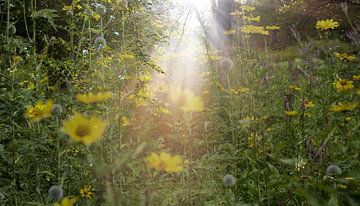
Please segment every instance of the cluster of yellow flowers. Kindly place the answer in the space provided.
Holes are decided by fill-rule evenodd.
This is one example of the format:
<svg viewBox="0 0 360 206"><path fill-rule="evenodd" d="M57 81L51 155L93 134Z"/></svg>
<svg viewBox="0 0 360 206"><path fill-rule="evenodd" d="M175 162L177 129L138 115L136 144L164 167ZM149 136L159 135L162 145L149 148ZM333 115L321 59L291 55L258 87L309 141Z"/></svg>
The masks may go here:
<svg viewBox="0 0 360 206"><path fill-rule="evenodd" d="M94 143L100 139L105 131L106 126L106 122L98 117L94 115L90 117L84 115L79 113L75 113L73 117L63 121L63 127L61 130L63 133L68 135L73 141L82 143L86 145L89 145ZM33 106L28 107L25 113L26 118L33 122L38 122L46 118L50 117L54 106L52 99L45 102L40 100ZM91 93L85 94L80 94L76 96L76 99L81 102L88 104L91 104L104 101L112 97L112 92L100 92L96 94Z"/></svg>

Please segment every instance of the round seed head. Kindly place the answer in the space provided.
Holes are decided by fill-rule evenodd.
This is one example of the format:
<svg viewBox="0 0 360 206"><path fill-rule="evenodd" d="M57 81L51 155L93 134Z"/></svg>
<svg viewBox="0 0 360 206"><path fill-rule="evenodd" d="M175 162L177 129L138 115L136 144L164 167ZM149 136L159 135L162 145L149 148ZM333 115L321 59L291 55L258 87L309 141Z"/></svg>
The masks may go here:
<svg viewBox="0 0 360 206"><path fill-rule="evenodd" d="M62 82L60 86L60 90L66 91L64 90L70 90L71 86L71 82L67 80L66 80Z"/></svg>
<svg viewBox="0 0 360 206"><path fill-rule="evenodd" d="M52 110L52 112L58 115L61 115L63 111L63 107L62 106L58 104L54 104Z"/></svg>
<svg viewBox="0 0 360 206"><path fill-rule="evenodd" d="M106 45L106 41L103 37L99 36L94 40L94 44L95 48L97 48L99 50L103 49L103 47L104 49Z"/></svg>
<svg viewBox="0 0 360 206"><path fill-rule="evenodd" d="M9 29L9 33L13 35L15 35L15 34L17 30L15 26L16 25L10 25Z"/></svg>
<svg viewBox="0 0 360 206"><path fill-rule="evenodd" d="M232 69L234 65L233 61L229 58L224 58L220 61L220 65L221 69L222 69L226 71L227 71Z"/></svg>
<svg viewBox="0 0 360 206"><path fill-rule="evenodd" d="M61 187L57 185L54 185L50 187L48 191L50 199L56 201L60 201L62 199L63 195L63 191Z"/></svg>
<svg viewBox="0 0 360 206"><path fill-rule="evenodd" d="M5 197L4 193L0 192L0 201L4 200L5 198Z"/></svg>
<svg viewBox="0 0 360 206"><path fill-rule="evenodd" d="M337 175L341 175L342 171L337 165L333 164L329 166L328 166L326 170L326 175L328 176Z"/></svg>
<svg viewBox="0 0 360 206"><path fill-rule="evenodd" d="M95 5L96 11L96 12L100 14L101 15L107 14L106 13L107 9L106 8L103 4L97 4Z"/></svg>
<svg viewBox="0 0 360 206"><path fill-rule="evenodd" d="M231 187L235 185L236 180L234 176L230 174L226 174L228 175L225 175L223 179L224 185L226 187Z"/></svg>

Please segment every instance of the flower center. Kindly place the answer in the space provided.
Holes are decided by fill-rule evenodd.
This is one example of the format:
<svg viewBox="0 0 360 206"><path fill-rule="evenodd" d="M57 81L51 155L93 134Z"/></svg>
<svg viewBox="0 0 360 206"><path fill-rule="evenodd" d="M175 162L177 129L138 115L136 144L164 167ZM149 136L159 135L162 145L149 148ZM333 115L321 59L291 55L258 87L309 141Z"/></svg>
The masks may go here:
<svg viewBox="0 0 360 206"><path fill-rule="evenodd" d="M339 83L343 86L346 86L347 85L347 81L342 81Z"/></svg>
<svg viewBox="0 0 360 206"><path fill-rule="evenodd" d="M90 134L91 132L91 128L87 125L80 125L77 127L76 134L77 135L82 138L83 137Z"/></svg>

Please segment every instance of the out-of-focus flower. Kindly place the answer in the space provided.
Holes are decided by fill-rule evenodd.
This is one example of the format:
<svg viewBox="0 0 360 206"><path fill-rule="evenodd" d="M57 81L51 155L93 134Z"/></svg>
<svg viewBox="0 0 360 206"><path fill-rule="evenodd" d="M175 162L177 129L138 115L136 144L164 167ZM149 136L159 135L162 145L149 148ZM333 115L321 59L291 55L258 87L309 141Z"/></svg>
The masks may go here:
<svg viewBox="0 0 360 206"><path fill-rule="evenodd" d="M311 101L305 101L305 107L308 108L313 108L315 106L313 102Z"/></svg>
<svg viewBox="0 0 360 206"><path fill-rule="evenodd" d="M225 71L227 71L233 68L234 64L232 60L230 58L226 57L222 59L221 58L220 65L221 69Z"/></svg>
<svg viewBox="0 0 360 206"><path fill-rule="evenodd" d="M316 29L321 30L325 30L334 29L340 26L339 22L335 21L332 19L329 19L325 20L321 20L317 21L316 25Z"/></svg>
<svg viewBox="0 0 360 206"><path fill-rule="evenodd" d="M62 131L66 134L73 140L77 142L80 142L86 145L88 145L92 144L100 139L105 131L106 125L105 121L95 116L87 117L81 114L77 113L71 118L67 120L63 121L63 126Z"/></svg>
<svg viewBox="0 0 360 206"><path fill-rule="evenodd" d="M160 152L160 154L152 153L148 156L146 158L147 165L151 168L152 168L158 171L163 171L171 173L177 173L182 171L183 169L183 161L182 157L178 155L172 156L168 153L164 152Z"/></svg>
<svg viewBox="0 0 360 206"><path fill-rule="evenodd" d="M204 110L204 103L201 98L197 96L191 91L187 89L183 89L179 87L170 87L169 92L169 98L171 102L179 106L182 111L187 112L200 112Z"/></svg>
<svg viewBox="0 0 360 206"><path fill-rule="evenodd" d="M342 79L338 80L334 82L334 86L337 92L339 92L351 90L354 86L353 85L353 81L346 80Z"/></svg>
<svg viewBox="0 0 360 206"><path fill-rule="evenodd" d="M301 91L301 88L295 85L290 85L288 88L293 91Z"/></svg>
<svg viewBox="0 0 360 206"><path fill-rule="evenodd" d="M241 8L240 9L243 11L249 11L247 12L251 11L255 11L257 9L255 7L247 5L243 5L239 7Z"/></svg>
<svg viewBox="0 0 360 206"><path fill-rule="evenodd" d="M270 26L266 26L265 29L268 30L278 30L281 28L279 26L271 25Z"/></svg>
<svg viewBox="0 0 360 206"><path fill-rule="evenodd" d="M60 203L54 203L54 206L74 206L79 199L78 197L64 197L61 201Z"/></svg>
<svg viewBox="0 0 360 206"><path fill-rule="evenodd" d="M122 116L120 122L121 120L121 126L125 127L129 125L130 123L129 119L125 116Z"/></svg>
<svg viewBox="0 0 360 206"><path fill-rule="evenodd" d="M286 116L290 117L294 117L298 115L298 112L296 111L285 111Z"/></svg>
<svg viewBox="0 0 360 206"><path fill-rule="evenodd" d="M248 25L241 27L241 30L243 33L254 34L269 35L269 32L262 26Z"/></svg>
<svg viewBox="0 0 360 206"><path fill-rule="evenodd" d="M356 56L352 54L342 53L335 52L334 54L335 56L336 57L341 60L347 62L355 61L356 60Z"/></svg>
<svg viewBox="0 0 360 206"><path fill-rule="evenodd" d="M39 101L33 106L31 106L27 107L27 109L25 113L25 117L31 121L34 122L38 122L45 118L47 118L51 116L52 109L54 104L53 103L51 100L46 101L48 102Z"/></svg>
<svg viewBox="0 0 360 206"><path fill-rule="evenodd" d="M256 22L260 22L261 17L260 16L254 17L243 16L243 19L249 21Z"/></svg>
<svg viewBox="0 0 360 206"><path fill-rule="evenodd" d="M337 102L339 103L335 104L330 107L330 111L335 112L351 111L355 109L357 107L358 103L354 102Z"/></svg>
<svg viewBox="0 0 360 206"><path fill-rule="evenodd" d="M354 81L360 81L360 75L354 75L353 78Z"/></svg>
<svg viewBox="0 0 360 206"><path fill-rule="evenodd" d="M91 92L90 93L84 94L80 94L76 95L76 99L81 102L83 103L90 104L99 102L104 101L112 97L112 93L110 92L100 92L95 94Z"/></svg>
<svg viewBox="0 0 360 206"><path fill-rule="evenodd" d="M356 92L356 94L360 96L360 89L357 89Z"/></svg>
<svg viewBox="0 0 360 206"><path fill-rule="evenodd" d="M89 199L92 199L93 194L92 190L92 186L87 185L85 186L84 187L80 189L80 193L81 197Z"/></svg>
<svg viewBox="0 0 360 206"><path fill-rule="evenodd" d="M232 29L222 32L225 34L223 35L232 35L236 33L236 30Z"/></svg>

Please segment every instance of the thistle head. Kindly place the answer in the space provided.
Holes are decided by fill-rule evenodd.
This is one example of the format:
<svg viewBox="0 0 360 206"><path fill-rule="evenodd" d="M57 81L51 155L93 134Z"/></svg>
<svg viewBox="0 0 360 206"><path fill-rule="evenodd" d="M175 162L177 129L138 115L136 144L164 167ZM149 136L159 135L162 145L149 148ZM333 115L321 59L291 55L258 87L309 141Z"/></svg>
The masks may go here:
<svg viewBox="0 0 360 206"><path fill-rule="evenodd" d="M231 187L235 185L236 180L234 176L230 174L226 174L228 175L225 175L223 179L224 185L226 187Z"/></svg>
<svg viewBox="0 0 360 206"><path fill-rule="evenodd" d="M50 199L56 201L60 201L62 199L63 195L63 191L61 187L57 185L54 185L50 187L48 191Z"/></svg>

